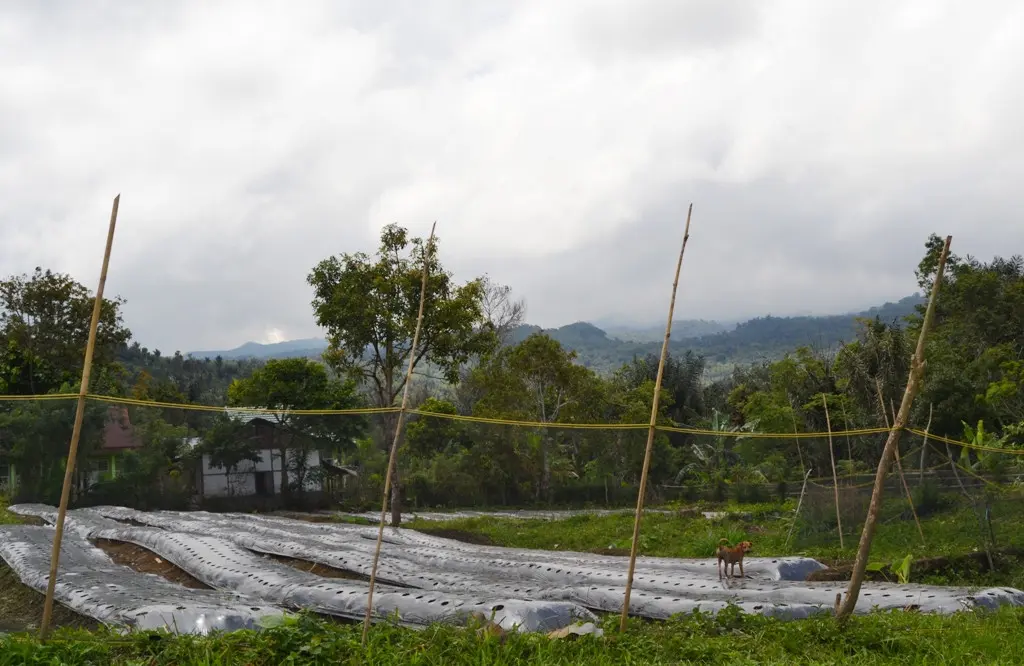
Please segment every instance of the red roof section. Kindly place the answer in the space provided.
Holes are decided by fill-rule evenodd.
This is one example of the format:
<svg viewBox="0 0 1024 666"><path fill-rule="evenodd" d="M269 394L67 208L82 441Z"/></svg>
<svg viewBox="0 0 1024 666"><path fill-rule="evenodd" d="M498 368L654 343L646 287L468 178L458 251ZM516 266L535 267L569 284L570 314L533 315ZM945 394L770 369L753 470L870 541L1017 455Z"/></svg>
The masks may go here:
<svg viewBox="0 0 1024 666"><path fill-rule="evenodd" d="M100 449L107 451L113 451L137 449L142 447L141 441L135 433L130 421L127 407L121 406L111 406L108 411L107 418L104 430L103 442Z"/></svg>

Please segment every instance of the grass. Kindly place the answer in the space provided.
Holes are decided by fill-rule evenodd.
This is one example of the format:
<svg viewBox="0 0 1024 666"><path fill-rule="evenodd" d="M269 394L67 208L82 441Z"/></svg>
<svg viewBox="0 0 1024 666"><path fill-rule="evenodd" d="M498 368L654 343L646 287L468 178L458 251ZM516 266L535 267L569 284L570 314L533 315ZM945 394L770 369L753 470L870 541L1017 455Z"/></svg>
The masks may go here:
<svg viewBox="0 0 1024 666"><path fill-rule="evenodd" d="M557 641L541 635L484 636L470 628L435 626L419 631L387 626L375 626L366 650L360 644L360 625L341 625L305 615L259 632L244 631L205 637L177 636L153 632L121 635L71 616L46 645L14 623L6 628L19 632L0 637L0 664L175 664L205 666L296 664L660 664L1011 664L1024 662L1024 608L1006 608L996 612L963 612L948 617L896 611L855 617L841 629L830 616L786 622L728 609L713 617L699 613L662 622L631 620L627 633L618 634L616 615L601 618L606 636ZM759 555L803 554L827 561L851 559L860 527L851 521L845 549L839 549L835 529L822 517L829 504L819 502L795 528L793 542L786 547L792 505L728 505L726 519L712 522L697 516L649 514L644 519L640 548L641 554L683 557L707 557L720 537L754 540ZM434 533L505 546L620 553L629 547L633 519L629 513L605 516L580 516L556 520L521 520L489 518L413 522L407 526ZM912 552L915 556L955 555L972 551L979 544L977 519L969 507L951 505L924 518L927 546L922 546L914 522L904 518L905 504L895 498L888 502L873 546L874 559L893 560ZM999 545L1024 545L1024 500L1009 497L992 507ZM35 615L42 597L22 586L8 569L0 569L0 608L25 610L17 616ZM980 585L1001 584L1024 588L1024 566L994 573L950 572L940 579L912 582L955 582ZM0 504L0 521L18 522Z"/></svg>
<svg viewBox="0 0 1024 666"><path fill-rule="evenodd" d="M9 511L7 499L0 494L0 525L20 524L24 522L21 517Z"/></svg>
<svg viewBox="0 0 1024 666"><path fill-rule="evenodd" d="M647 513L643 519L638 551L642 555L674 557L711 557L720 538L753 541L755 556L804 555L831 564L853 561L862 524L852 520L844 521L845 548L840 548L830 500L822 511L821 502L811 511L804 507L808 517L798 523L788 547L786 541L796 503L718 506L728 514L724 520L708 520L699 514L682 517L678 514ZM617 554L629 554L634 517L630 511L611 515L579 515L563 519L549 520L479 517L440 521L412 521L405 526L427 533L508 547ZM962 556L984 548L977 517L971 507L947 500L945 507L921 518L926 541L923 545L903 498L891 498L885 502L881 520L872 545L872 561L891 562L912 554L913 559L942 556ZM999 548L1024 548L1024 497L1008 495L993 505L992 520ZM994 585L1010 585L1024 589L1024 564L1010 561L1001 571L982 573L969 567L953 570L939 578L915 580L911 571L912 582Z"/></svg>
<svg viewBox="0 0 1024 666"><path fill-rule="evenodd" d="M89 632L61 630L45 645L29 634L0 638L0 666L19 664L172 664L206 666L301 664L427 664L440 666L463 664L757 664L1012 664L1024 661L1024 610L1007 608L997 613L970 612L944 617L905 613L880 613L854 618L841 630L829 616L792 623L747 615L727 609L715 617L699 614L657 623L632 621L625 635L617 633L617 618L604 619L605 637L584 636L574 640L554 640L541 635L484 636L470 628L433 626L421 632L385 626L374 627L365 650L360 643L360 625L335 625L304 616L285 625L258 632L237 632L202 638L151 633L121 636L105 631Z"/></svg>

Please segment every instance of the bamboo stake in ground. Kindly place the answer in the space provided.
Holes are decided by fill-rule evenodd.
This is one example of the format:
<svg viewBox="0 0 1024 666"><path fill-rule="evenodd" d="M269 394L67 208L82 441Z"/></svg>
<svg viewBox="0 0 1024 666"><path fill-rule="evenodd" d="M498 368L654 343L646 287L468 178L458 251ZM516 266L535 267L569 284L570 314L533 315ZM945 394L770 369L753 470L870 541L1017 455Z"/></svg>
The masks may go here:
<svg viewBox="0 0 1024 666"><path fill-rule="evenodd" d="M909 372L907 385L895 423L889 433L876 473L872 496L862 533L851 579L844 599L841 604L837 604L837 618L844 622L854 611L865 575L867 563L880 509L886 473L892 459L894 449L898 445L901 432L905 428L914 399L919 390L923 375L925 344L934 314L938 294L940 290L952 237L947 236L938 264L936 275Z"/></svg>
<svg viewBox="0 0 1024 666"><path fill-rule="evenodd" d="M842 399L841 404L843 412L844 429L846 432L845 437L847 445L848 455L848 460L852 463L853 460L852 455L852 449L851 440L849 432L850 428L850 423L847 411L846 401Z"/></svg>
<svg viewBox="0 0 1024 666"><path fill-rule="evenodd" d="M45 594L43 615L40 627L40 639L45 640L47 636L53 608L55 590L65 519L76 462L77 453L82 427L99 321L118 211L120 194L113 201L98 288L95 296L81 379L77 405L55 528L49 575Z"/></svg>
<svg viewBox="0 0 1024 666"><path fill-rule="evenodd" d="M409 362L400 409L398 413L394 437L389 456L389 464L386 472L380 520L370 579L366 610L362 633L362 643L365 647L372 614L372 603L380 552L382 547L383 533L392 478L396 464L397 452L404 416L407 408L409 389L415 362L415 351L418 344L423 318L430 261L434 250L434 234L436 226L435 221L427 245L424 249L421 290L418 314L413 340L409 352Z"/></svg>
<svg viewBox="0 0 1024 666"><path fill-rule="evenodd" d="M822 397L826 419L830 451L830 456L834 487L834 492L835 508L841 549L845 549L843 533L841 521L841 517L837 478L834 453L834 448L829 414L826 395L823 392Z"/></svg>
<svg viewBox="0 0 1024 666"><path fill-rule="evenodd" d="M796 415L796 410L791 396L787 394L787 398L790 404L794 433L794 439L796 446L802 471L806 469L802 453Z"/></svg>
<svg viewBox="0 0 1024 666"><path fill-rule="evenodd" d="M688 212L682 245L675 273L665 334L655 383L649 429L642 469L636 509L627 579L620 623L620 631L625 631L626 627L639 540L639 533L648 474L654 441L664 367L669 345L675 302L681 267L688 239L692 209L691 202Z"/></svg>
<svg viewBox="0 0 1024 666"><path fill-rule="evenodd" d="M804 476L803 483L797 506L795 512L793 521L786 540L786 547L788 547L792 534L799 516L800 511L811 469L808 469Z"/></svg>

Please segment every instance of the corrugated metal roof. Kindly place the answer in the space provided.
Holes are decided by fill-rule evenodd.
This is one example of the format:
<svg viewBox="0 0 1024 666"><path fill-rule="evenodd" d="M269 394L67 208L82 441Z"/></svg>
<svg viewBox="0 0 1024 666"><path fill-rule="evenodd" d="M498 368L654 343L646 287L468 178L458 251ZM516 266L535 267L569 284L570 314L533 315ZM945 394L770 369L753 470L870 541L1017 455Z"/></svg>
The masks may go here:
<svg viewBox="0 0 1024 666"><path fill-rule="evenodd" d="M246 411L242 409L225 408L225 412L229 418L244 424L258 419L277 424L283 423L288 414L288 410L275 411L271 413Z"/></svg>

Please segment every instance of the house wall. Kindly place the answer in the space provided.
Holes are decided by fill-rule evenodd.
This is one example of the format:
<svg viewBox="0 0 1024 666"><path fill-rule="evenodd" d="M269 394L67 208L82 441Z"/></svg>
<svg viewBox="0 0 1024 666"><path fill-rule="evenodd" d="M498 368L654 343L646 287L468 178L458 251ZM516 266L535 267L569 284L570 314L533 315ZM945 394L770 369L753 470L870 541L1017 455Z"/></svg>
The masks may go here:
<svg viewBox="0 0 1024 666"><path fill-rule="evenodd" d="M84 461L87 467L84 473L88 485L93 485L105 480L117 477L117 454L100 454L88 458Z"/></svg>
<svg viewBox="0 0 1024 666"><path fill-rule="evenodd" d="M212 466L209 455L205 454L201 462L202 474L202 493L204 497L247 496L256 494L256 472L272 472L273 491L275 495L280 493L281 477L281 457L277 451L261 450L259 462L244 461L234 468L230 475L222 468ZM318 451L311 451L306 458L307 468L312 472L321 465ZM322 484L307 477L304 487L308 491L317 491L322 489ZM297 452L288 451L289 461L294 462L297 458Z"/></svg>
<svg viewBox="0 0 1024 666"><path fill-rule="evenodd" d="M4 461L0 461L0 493L13 493L17 486L17 475L15 465Z"/></svg>

